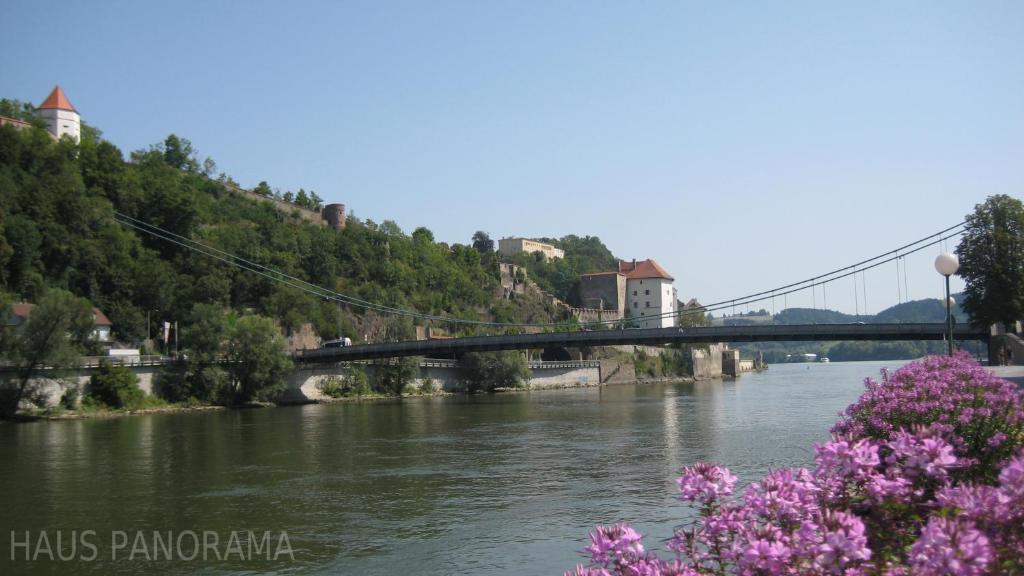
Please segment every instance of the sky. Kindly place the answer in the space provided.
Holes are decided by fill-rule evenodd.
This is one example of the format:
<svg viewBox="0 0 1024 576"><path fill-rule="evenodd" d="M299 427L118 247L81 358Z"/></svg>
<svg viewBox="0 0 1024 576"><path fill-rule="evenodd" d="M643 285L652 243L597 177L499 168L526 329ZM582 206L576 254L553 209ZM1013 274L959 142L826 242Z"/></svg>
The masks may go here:
<svg viewBox="0 0 1024 576"><path fill-rule="evenodd" d="M532 2L225 2L79 2L7 0L0 44L0 96L38 103L59 83L85 120L126 153L158 143L172 132L185 138L245 187L265 180L274 188L314 190L328 202L341 202L360 219L394 220L407 232L426 225L440 241L468 243L477 229L498 237L598 236L620 259L653 258L674 275L680 298L715 302L781 286L866 259L958 223L990 194L1024 196L1024 2ZM892 263L853 280L755 305L766 309L817 305L854 313L873 313L906 299L942 297L943 281L931 265L941 246L906 257L905 279Z"/></svg>

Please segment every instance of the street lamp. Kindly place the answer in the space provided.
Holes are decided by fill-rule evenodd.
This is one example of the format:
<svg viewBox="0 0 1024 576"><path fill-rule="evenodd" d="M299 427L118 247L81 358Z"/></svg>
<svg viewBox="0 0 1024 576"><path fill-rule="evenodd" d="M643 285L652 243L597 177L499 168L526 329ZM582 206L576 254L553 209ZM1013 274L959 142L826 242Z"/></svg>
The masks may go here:
<svg viewBox="0 0 1024 576"><path fill-rule="evenodd" d="M950 286L949 279L952 274L956 273L959 267L959 261L955 255L948 253L942 253L935 260L935 268L945 279L946 298L945 301L947 311L948 349L949 356L953 356L953 328L951 310L954 301L950 295Z"/></svg>

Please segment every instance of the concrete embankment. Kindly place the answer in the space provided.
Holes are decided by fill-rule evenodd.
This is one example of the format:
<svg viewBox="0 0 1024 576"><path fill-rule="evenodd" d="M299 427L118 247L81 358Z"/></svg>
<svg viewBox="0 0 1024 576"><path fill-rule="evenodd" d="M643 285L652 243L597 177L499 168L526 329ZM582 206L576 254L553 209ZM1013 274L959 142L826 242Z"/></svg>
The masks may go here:
<svg viewBox="0 0 1024 576"><path fill-rule="evenodd" d="M531 377L526 388L537 390L541 389L592 386L601 385L602 363L598 361L571 361L567 362L530 362ZM348 371L344 366L322 366L312 367L298 366L288 377L289 388L281 399L285 402L314 402L325 398L318 386L326 379L343 375ZM421 362L419 374L410 385L416 389L425 392L459 392L466 389L457 362L442 360L425 360ZM83 368L64 373L60 379L43 377L34 381L40 385L44 407L56 406L68 387L77 387L82 393L95 368ZM138 379L138 386L148 395L153 395L163 365L128 365ZM372 364L364 364L368 378L373 379L375 368ZM623 371L623 375L633 373L629 365L629 370Z"/></svg>
<svg viewBox="0 0 1024 576"><path fill-rule="evenodd" d="M598 386L602 383L602 363L597 361L570 361L566 362L530 362L531 376L526 388L533 390L573 387ZM313 402L327 399L319 388L325 380L345 374L348 369L343 366L298 367L289 377L289 387L283 402ZM467 388L456 362L443 360L426 360L420 363L419 374L409 386L426 393L439 392L461 392ZM362 364L369 379L373 380L377 368L372 364Z"/></svg>

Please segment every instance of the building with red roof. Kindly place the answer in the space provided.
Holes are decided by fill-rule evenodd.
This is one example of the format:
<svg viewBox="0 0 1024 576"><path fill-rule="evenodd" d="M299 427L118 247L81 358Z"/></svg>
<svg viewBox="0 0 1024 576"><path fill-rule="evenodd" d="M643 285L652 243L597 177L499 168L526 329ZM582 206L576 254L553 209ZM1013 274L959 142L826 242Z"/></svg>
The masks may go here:
<svg viewBox="0 0 1024 576"><path fill-rule="evenodd" d="M46 122L50 132L57 140L66 135L74 139L76 143L80 142L81 122L80 115L62 90L59 85L54 87L50 94L37 109L36 114Z"/></svg>
<svg viewBox="0 0 1024 576"><path fill-rule="evenodd" d="M630 317L636 326L643 328L675 327L678 308L674 278L653 259L640 260L619 261L617 271L585 274L580 277L580 297L584 307L617 311L621 317Z"/></svg>
<svg viewBox="0 0 1024 576"><path fill-rule="evenodd" d="M94 327L91 335L93 339L99 342L111 342L111 336L112 322L100 309L93 307L93 313ZM28 320L35 306L34 304L28 303L15 303L10 305L10 312L6 321L6 325L17 329Z"/></svg>
<svg viewBox="0 0 1024 576"><path fill-rule="evenodd" d="M66 135L73 139L76 143L80 142L81 128L81 122L80 115L60 87L56 85L49 95L35 111L36 116L46 122L48 133L57 140ZM19 129L28 129L33 127L32 123L21 119L4 116L0 116L0 126L9 125Z"/></svg>

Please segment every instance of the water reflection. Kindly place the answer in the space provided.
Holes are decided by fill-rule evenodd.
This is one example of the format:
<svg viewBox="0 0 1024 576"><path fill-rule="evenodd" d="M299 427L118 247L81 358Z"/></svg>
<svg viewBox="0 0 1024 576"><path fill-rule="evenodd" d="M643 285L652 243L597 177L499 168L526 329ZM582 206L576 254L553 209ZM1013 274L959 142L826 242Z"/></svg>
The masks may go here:
<svg viewBox="0 0 1024 576"><path fill-rule="evenodd" d="M810 464L810 444L824 439L837 413L860 394L862 377L876 374L881 364L833 364L823 367L773 366L767 374L744 375L739 381L636 385L477 397L419 398L391 401L0 426L0 506L0 535L15 530L67 529L251 530L287 531L296 552L296 564L221 563L197 565L96 562L83 568L106 574L261 571L378 574L465 574L558 573L573 564L591 525L633 519L641 531L663 538L687 511L674 496L674 480L682 467L701 459L723 462L748 481L772 467ZM67 566L46 563L14 566L19 573L67 573ZM0 573L9 573L8 559L2 558Z"/></svg>

